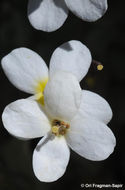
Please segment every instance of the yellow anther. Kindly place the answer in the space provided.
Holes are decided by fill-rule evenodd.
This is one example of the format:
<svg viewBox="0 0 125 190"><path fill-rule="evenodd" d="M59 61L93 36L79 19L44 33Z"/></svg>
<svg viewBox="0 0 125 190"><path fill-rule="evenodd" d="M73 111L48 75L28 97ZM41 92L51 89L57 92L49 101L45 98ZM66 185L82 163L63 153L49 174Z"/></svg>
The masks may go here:
<svg viewBox="0 0 125 190"><path fill-rule="evenodd" d="M57 136L65 135L67 132L67 131L70 127L70 125L69 124L64 122L65 121L61 121L56 119L52 121L52 133L56 135Z"/></svg>
<svg viewBox="0 0 125 190"><path fill-rule="evenodd" d="M102 64L98 64L100 65L97 65L97 70L101 71L103 69L103 65Z"/></svg>
<svg viewBox="0 0 125 190"><path fill-rule="evenodd" d="M64 126L60 126L59 129L59 134L61 135L65 135L67 131L67 128Z"/></svg>
<svg viewBox="0 0 125 190"><path fill-rule="evenodd" d="M52 133L56 135L58 135L59 129L59 127L57 126L53 126L52 129Z"/></svg>

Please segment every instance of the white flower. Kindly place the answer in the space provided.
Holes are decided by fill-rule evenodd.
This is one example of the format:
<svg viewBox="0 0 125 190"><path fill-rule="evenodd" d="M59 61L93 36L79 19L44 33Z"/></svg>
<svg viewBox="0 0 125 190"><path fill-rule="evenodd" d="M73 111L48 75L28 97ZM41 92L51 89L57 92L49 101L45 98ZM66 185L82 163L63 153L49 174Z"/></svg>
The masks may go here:
<svg viewBox="0 0 125 190"><path fill-rule="evenodd" d="M108 103L100 96L94 93L80 88L79 82L86 74L89 68L91 61L91 55L87 47L78 41L69 41L56 49L51 58L50 63L50 69L49 73L46 65L41 57L31 50L24 48L20 48L13 51L2 59L2 66L6 75L13 84L18 88L24 91L35 95L27 99L18 100L8 105L3 112L2 118L4 126L8 131L11 134L19 138L26 139L30 139L44 136L40 141L36 147L33 154L33 169L36 176L40 181L49 182L55 181L63 175L69 162L70 152L68 146L78 154L88 159L97 161L105 159L113 152L116 142L115 138L112 132L106 124L109 122L112 117L112 112ZM32 99L38 99L36 101Z"/></svg>
<svg viewBox="0 0 125 190"><path fill-rule="evenodd" d="M108 6L107 4L107 0L29 0L28 7L28 14L29 20L33 27L39 30L48 31L46 32L51 32L56 30L62 26L68 16L68 9L72 11L74 14L80 18L85 21L92 22L97 20L103 16L106 11Z"/></svg>

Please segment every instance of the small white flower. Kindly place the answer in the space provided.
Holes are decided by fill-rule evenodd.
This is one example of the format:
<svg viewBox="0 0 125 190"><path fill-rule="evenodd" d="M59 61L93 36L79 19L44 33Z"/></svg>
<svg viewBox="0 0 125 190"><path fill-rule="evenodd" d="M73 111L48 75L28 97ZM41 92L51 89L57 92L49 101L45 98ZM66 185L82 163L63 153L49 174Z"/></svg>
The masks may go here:
<svg viewBox="0 0 125 190"><path fill-rule="evenodd" d="M50 69L49 73L46 65L41 57L31 50L24 48L20 48L13 51L2 59L2 66L9 80L18 88L24 91L35 95L30 98L18 100L8 105L3 112L2 118L4 126L8 131L11 134L19 138L26 139L30 139L44 136L40 141L36 147L33 154L33 169L36 176L40 181L49 182L55 181L63 175L69 162L70 152L68 146L78 154L88 159L97 161L105 159L113 152L116 142L115 138L112 132L106 124L109 122L112 117L112 112L108 103L101 97L95 93L80 89L79 81L87 74L91 61L91 55L87 47L78 41L70 41L57 48L53 54L50 61ZM33 98L38 100L33 100Z"/></svg>
<svg viewBox="0 0 125 190"><path fill-rule="evenodd" d="M68 9L72 11L74 14L80 18L85 21L92 22L97 20L103 16L106 11L108 6L107 4L107 0L29 0L28 7L28 15L30 23L34 26L33 27L39 30L48 31L46 32L51 32L56 30L62 26L68 16Z"/></svg>

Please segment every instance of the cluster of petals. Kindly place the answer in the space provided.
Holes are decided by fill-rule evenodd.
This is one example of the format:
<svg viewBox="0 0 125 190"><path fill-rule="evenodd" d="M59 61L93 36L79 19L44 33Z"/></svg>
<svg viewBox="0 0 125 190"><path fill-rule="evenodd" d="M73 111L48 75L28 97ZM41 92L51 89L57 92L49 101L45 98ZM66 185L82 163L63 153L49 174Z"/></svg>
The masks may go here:
<svg viewBox="0 0 125 190"><path fill-rule="evenodd" d="M33 27L39 30L50 32L54 31L61 27L64 23L68 16L68 10L72 11L74 14L80 18L85 21L92 22L97 20L103 16L106 11L108 6L107 4L107 0L29 0L28 7L28 16L29 20Z"/></svg>
<svg viewBox="0 0 125 190"><path fill-rule="evenodd" d="M2 118L3 123L8 132L14 136L21 139L31 139L40 137L44 137L39 142L34 151L33 156L33 169L36 176L40 181L49 182L55 181L61 177L65 173L70 157L70 148L81 156L89 160L98 161L106 159L113 151L116 143L115 137L110 129L107 125L112 117L112 111L109 105L105 99L95 93L86 90L82 90L79 83L87 73L91 63L91 54L88 48L79 41L70 41L65 43L56 49L52 55L50 62L50 68L48 69L43 59L33 51L26 48L19 48L14 50L2 59L2 67L6 75L12 84L22 91L32 94L29 98L18 100L8 105L3 111ZM58 136L52 133L52 128L51 123L55 119L68 123L70 127L65 135ZM40 93L37 88L40 82L44 82L48 77L48 81L43 91L44 99L44 104L40 104L39 97Z"/></svg>

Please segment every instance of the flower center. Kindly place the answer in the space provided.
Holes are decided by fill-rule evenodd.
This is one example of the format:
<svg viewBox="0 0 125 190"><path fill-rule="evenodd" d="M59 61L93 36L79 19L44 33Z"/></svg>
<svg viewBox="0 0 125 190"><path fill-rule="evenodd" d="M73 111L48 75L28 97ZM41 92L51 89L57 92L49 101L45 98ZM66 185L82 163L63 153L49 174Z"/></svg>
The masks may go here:
<svg viewBox="0 0 125 190"><path fill-rule="evenodd" d="M70 127L71 126L67 123L63 121L57 120L56 119L52 121L52 133L56 135L57 136L64 135L68 132L67 131Z"/></svg>
<svg viewBox="0 0 125 190"><path fill-rule="evenodd" d="M38 84L36 88L36 99L38 102L39 103L43 105L44 105L44 97L43 93L45 88L48 81L48 78L46 78L43 80L38 82Z"/></svg>

